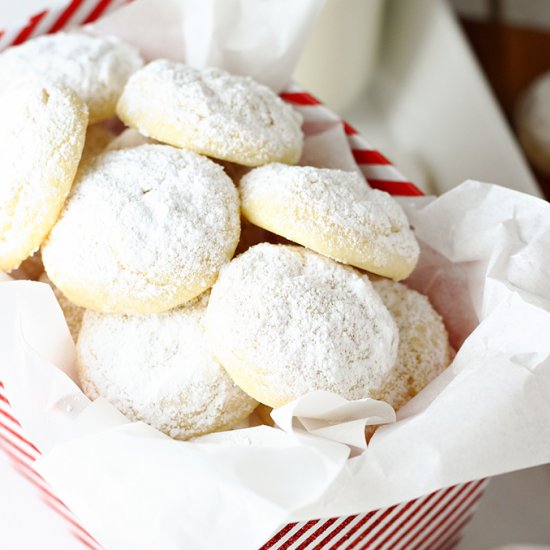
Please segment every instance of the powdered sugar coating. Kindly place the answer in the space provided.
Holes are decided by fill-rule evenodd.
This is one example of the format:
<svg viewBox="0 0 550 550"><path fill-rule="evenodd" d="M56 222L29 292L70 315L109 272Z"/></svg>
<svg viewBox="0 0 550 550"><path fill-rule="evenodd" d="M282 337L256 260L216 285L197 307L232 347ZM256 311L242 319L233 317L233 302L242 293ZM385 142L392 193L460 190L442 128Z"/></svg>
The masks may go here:
<svg viewBox="0 0 550 550"><path fill-rule="evenodd" d="M230 260L238 243L240 227L238 194L231 180L217 164L197 154L164 145L144 145L135 148L106 152L98 156L80 171L70 196L60 218L43 247L43 258L47 273L56 286L73 302L83 307L107 313L149 313L165 311L197 296L213 284L222 265Z"/></svg>
<svg viewBox="0 0 550 550"><path fill-rule="evenodd" d="M10 271L37 250L55 222L68 194L75 175L83 148L88 117L86 106L70 90L50 84L44 84L32 78L0 90L0 270Z"/></svg>
<svg viewBox="0 0 550 550"><path fill-rule="evenodd" d="M337 260L397 280L407 277L415 267L419 254L419 248L403 210L389 194L369 188L359 174L339 170L297 166L288 166L276 163L252 170L241 179L240 188L243 215L252 223Z"/></svg>
<svg viewBox="0 0 550 550"><path fill-rule="evenodd" d="M143 65L143 61L136 49L114 37L95 36L87 32L73 31L40 36L8 50L0 56L0 88L18 75L25 75L31 72L49 80L69 87L88 105L91 123L106 119L114 116L116 103L129 76Z"/></svg>
<svg viewBox="0 0 550 550"><path fill-rule="evenodd" d="M184 439L235 426L252 412L257 403L238 388L210 352L202 322L209 296L205 294L186 305L165 313L143 316L107 315L86 311L77 347L79 376L84 391L90 398L105 397L131 420L141 420L177 439Z"/></svg>
<svg viewBox="0 0 550 550"><path fill-rule="evenodd" d="M380 296L396 322L399 332L399 344L396 363L391 375L382 388L373 394L375 398L386 401L397 410L413 397L441 373L450 363L454 354L448 340L448 335L441 317L432 307L427 297L399 283L387 280L379 280L372 283L375 290Z"/></svg>
<svg viewBox="0 0 550 550"><path fill-rule="evenodd" d="M186 65L165 60L157 60L147 65L130 78L118 103L117 114L127 125L137 128L141 134L154 138L162 142L193 150L199 153L248 166L256 166L275 161L295 164L301 155L303 136L300 127L303 119L293 108L284 102L269 88L247 77L233 75L219 69L210 68L199 70Z"/></svg>
<svg viewBox="0 0 550 550"><path fill-rule="evenodd" d="M398 339L396 325L366 277L354 270L300 247L265 244L260 244L251 248L223 268L212 292L205 320L208 335L214 353L236 383L252 397L269 406L277 407L311 391L320 389L332 391L350 399L364 398L380 388L390 372L396 356Z"/></svg>

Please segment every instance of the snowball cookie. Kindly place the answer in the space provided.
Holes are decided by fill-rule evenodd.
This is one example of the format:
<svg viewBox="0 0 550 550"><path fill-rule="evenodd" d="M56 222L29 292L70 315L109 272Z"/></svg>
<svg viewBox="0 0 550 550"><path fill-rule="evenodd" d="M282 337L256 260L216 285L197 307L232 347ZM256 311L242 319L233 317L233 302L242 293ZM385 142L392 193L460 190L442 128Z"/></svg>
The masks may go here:
<svg viewBox="0 0 550 550"><path fill-rule="evenodd" d="M74 304L64 296L56 286L52 282L49 278L46 273L43 273L38 279L38 281L48 284L52 289L64 315L69 330L74 341L76 342L79 334L85 309Z"/></svg>
<svg viewBox="0 0 550 550"><path fill-rule="evenodd" d="M516 125L519 139L527 157L536 168L544 175L550 176L550 71L540 77L529 88L520 102L516 115Z"/></svg>
<svg viewBox="0 0 550 550"><path fill-rule="evenodd" d="M397 280L405 278L413 271L419 257L419 248L403 210L391 196L384 192L370 189L360 175L354 172L298 166L292 167L281 164L271 164L251 171L241 179L240 188L243 215L252 223L339 261Z"/></svg>
<svg viewBox="0 0 550 550"><path fill-rule="evenodd" d="M18 84L0 89L0 270L9 272L37 250L55 222L71 187L83 149L88 118L86 106L76 95L66 88L42 83L35 79L26 79Z"/></svg>
<svg viewBox="0 0 550 550"><path fill-rule="evenodd" d="M259 243L223 267L213 288L205 319L208 337L215 355L238 386L257 400L271 407L278 407L314 390L332 391L348 399L361 399L380 389L391 371L397 352L398 337L395 323L367 278L354 270L300 247Z"/></svg>
<svg viewBox="0 0 550 550"><path fill-rule="evenodd" d="M108 315L87 311L84 316L77 347L79 377L84 391L92 400L102 395L131 420L141 420L177 439L186 439L208 433L234 427L252 412L257 403L237 387L209 350L202 322L208 299L207 293L183 306L165 313L144 316Z"/></svg>
<svg viewBox="0 0 550 550"><path fill-rule="evenodd" d="M116 103L129 76L144 64L137 50L115 37L95 36L86 32L79 31L66 33L62 32L41 36L9 49L0 56L0 89L16 75L36 74L69 87L88 105L91 124L114 116Z"/></svg>
<svg viewBox="0 0 550 550"><path fill-rule="evenodd" d="M80 172L62 214L43 247L43 261L49 277L67 298L77 305L105 313L151 313L165 311L190 300L212 286L222 265L231 259L238 243L240 230L238 193L230 179L217 164L195 153L163 145L143 145L135 148L106 152L98 156Z"/></svg>
<svg viewBox="0 0 550 550"><path fill-rule="evenodd" d="M396 363L390 377L380 389L373 393L373 397L387 402L396 410L411 399L441 373L450 363L454 354L448 340L448 335L441 317L432 307L427 297L399 283L387 280L379 280L371 283L394 318L399 331L399 343Z"/></svg>
<svg viewBox="0 0 550 550"><path fill-rule="evenodd" d="M120 119L128 125L138 129L142 134L179 147L190 149L202 154L248 166L256 166L271 162L296 163L301 155L303 135L300 129L302 118L292 107L284 102L269 88L247 77L232 75L222 70L211 68L199 70L186 65L165 60L156 60L135 73L129 80L117 105L117 112Z"/></svg>

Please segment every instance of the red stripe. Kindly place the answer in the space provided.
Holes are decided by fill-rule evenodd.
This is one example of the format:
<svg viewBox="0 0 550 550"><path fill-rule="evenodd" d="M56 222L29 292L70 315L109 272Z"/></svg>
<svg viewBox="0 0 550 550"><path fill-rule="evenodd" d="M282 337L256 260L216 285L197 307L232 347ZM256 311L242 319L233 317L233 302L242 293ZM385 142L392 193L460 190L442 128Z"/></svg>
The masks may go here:
<svg viewBox="0 0 550 550"><path fill-rule="evenodd" d="M421 548L424 542L442 525L447 521L452 514L469 496L476 491L476 490L485 480L481 480L472 485L465 485L463 489L453 498L454 506L446 508L446 511L435 524L431 523L432 527L416 544L416 547ZM419 531L409 542L410 545L422 532ZM463 492L464 488L468 488L464 495L457 501L457 497Z"/></svg>
<svg viewBox="0 0 550 550"><path fill-rule="evenodd" d="M10 428L5 424L4 423L0 423L0 428L4 429L5 430L13 436L20 440L20 441L24 443L39 454L40 454L40 452L36 446L35 446L29 441L21 435Z"/></svg>
<svg viewBox="0 0 550 550"><path fill-rule="evenodd" d="M47 14L48 10L39 13L30 18L29 22L26 27L24 27L12 42L12 45L17 45L22 43L26 41L32 34L40 22Z"/></svg>
<svg viewBox="0 0 550 550"><path fill-rule="evenodd" d="M387 543L395 534L418 509L414 509L399 522L397 520L402 517L404 513L416 504L420 504L420 509L426 505L430 500L434 498L437 493L431 493L421 504L417 498L417 500L409 501L394 517L391 523L384 527L377 535L377 540L389 527L393 527L393 528L382 541L375 541L378 543L372 548L380 547Z"/></svg>
<svg viewBox="0 0 550 550"><path fill-rule="evenodd" d="M307 522L297 531L288 539L286 540L280 548L280 550L286 550L290 548L293 543L297 540L306 532L322 520L311 520Z"/></svg>
<svg viewBox="0 0 550 550"><path fill-rule="evenodd" d="M310 94L306 92L281 92L280 97L285 101L297 105L307 106L310 105L319 105L322 103Z"/></svg>
<svg viewBox="0 0 550 550"><path fill-rule="evenodd" d="M323 533L329 528L333 525L337 518L331 518L327 520L306 539L295 549L298 550L302 550L306 548ZM345 520L347 523L357 516L351 516ZM328 535L329 538L323 540L330 540L332 533Z"/></svg>
<svg viewBox="0 0 550 550"><path fill-rule="evenodd" d="M14 466L20 466L24 468L37 477L44 479L33 469L32 465L22 459L12 451L3 444L2 440L0 440L0 448L8 457L14 464Z"/></svg>
<svg viewBox="0 0 550 550"><path fill-rule="evenodd" d="M39 490L46 496L67 511L65 512L61 509L54 507L46 498L45 502L68 522L91 539L95 540L77 521L69 516L71 513L64 503L49 489L48 484L40 474L33 469L31 465L29 465L8 449L4 448L2 449L15 464L17 471L29 481L33 486ZM4 443L11 443L5 439L0 442L2 448ZM32 477L35 476L43 483L40 483ZM19 448L14 446L15 449L22 452ZM29 475L31 472L34 476Z"/></svg>
<svg viewBox="0 0 550 550"><path fill-rule="evenodd" d="M395 510L397 506L392 506L387 508L384 513L380 515L374 523L373 523L369 532L371 532L389 515ZM362 540L361 542L366 549L372 541L377 539L380 533L375 534L370 536L366 541ZM390 524L391 526L391 521Z"/></svg>
<svg viewBox="0 0 550 550"><path fill-rule="evenodd" d="M54 506L54 505L45 498L45 503L65 519L69 523L75 528L93 541L96 542L93 536L84 529L72 516L71 512L64 506L67 512Z"/></svg>
<svg viewBox="0 0 550 550"><path fill-rule="evenodd" d="M6 395L0 394L0 401L1 401L7 404L7 405L11 405L10 404L8 400L5 396Z"/></svg>
<svg viewBox="0 0 550 550"><path fill-rule="evenodd" d="M10 440L6 438L1 438L0 441L0 445L8 445L16 450L21 454L28 458L33 463L36 459L36 457L23 450L23 449Z"/></svg>
<svg viewBox="0 0 550 550"><path fill-rule="evenodd" d="M391 162L378 151L377 150L357 149L352 149L352 153L356 162L359 164L364 164L391 165Z"/></svg>
<svg viewBox="0 0 550 550"><path fill-rule="evenodd" d="M15 424L15 425L20 426L20 424L15 417L14 417L4 409L0 409L0 414L4 415L5 417ZM0 394L0 398L2 397Z"/></svg>
<svg viewBox="0 0 550 550"><path fill-rule="evenodd" d="M264 546L262 546L260 550L268 550L271 548L280 540L292 529L298 524L294 522L288 524L271 538Z"/></svg>
<svg viewBox="0 0 550 550"><path fill-rule="evenodd" d="M69 20L80 6L83 0L72 0L68 7L64 10L51 27L48 32L48 34L54 33L64 28Z"/></svg>
<svg viewBox="0 0 550 550"><path fill-rule="evenodd" d="M457 539L461 531L472 517L473 513L471 506L457 519L459 520L450 530L445 530L432 542L431 547L435 549L440 548L448 548L455 539ZM473 503L475 505L482 495L480 494Z"/></svg>
<svg viewBox="0 0 550 550"><path fill-rule="evenodd" d="M112 1L113 0L100 0L94 9L86 18L81 24L86 24L94 21L100 17L104 11L108 8Z"/></svg>
<svg viewBox="0 0 550 550"><path fill-rule="evenodd" d="M485 491L481 490L478 494L474 493L474 495L470 502L468 503L466 508L459 512L458 516L452 519L448 524L443 526L443 531L437 536L435 540L430 543L430 548L435 548L437 542L437 547L445 546L451 539L456 538L461 534L460 532L472 517L477 506Z"/></svg>
<svg viewBox="0 0 550 550"><path fill-rule="evenodd" d="M393 541L393 545L396 546L406 537L410 534L410 532L420 524L449 493L456 489L457 486L452 486L439 493L437 492L432 494L437 495L436 499L426 510L419 510L423 512L420 516L416 517L415 521L411 524L409 529L405 532L400 535L397 539ZM455 496L456 497L468 487L466 484L460 490Z"/></svg>
<svg viewBox="0 0 550 550"><path fill-rule="evenodd" d="M352 126L345 121L342 121L342 122L346 135L354 135L358 133Z"/></svg>
<svg viewBox="0 0 550 550"><path fill-rule="evenodd" d="M57 501L62 506L66 508L66 505L49 489L48 484L32 466L23 461L9 450L5 449L3 450L13 463L14 468L17 472L31 483L34 487L50 497L52 499ZM41 481L43 483L38 483L37 479Z"/></svg>
<svg viewBox="0 0 550 550"><path fill-rule="evenodd" d="M343 542L348 540L376 514L380 510L375 510L368 513L351 529L345 535L341 540L331 547L336 548L342 544ZM325 540L323 539L311 550L319 550L324 547Z"/></svg>
<svg viewBox="0 0 550 550"><path fill-rule="evenodd" d="M366 178L372 188L388 192L390 195L405 196L423 196L423 194L412 182L402 181L394 181Z"/></svg>
<svg viewBox="0 0 550 550"><path fill-rule="evenodd" d="M92 550L96 550L100 547L91 544L83 537L76 531L71 531L71 532L76 539L84 545L91 549Z"/></svg>
<svg viewBox="0 0 550 550"><path fill-rule="evenodd" d="M23 463L24 462L19 462L15 467L19 474L22 476L37 489L46 495L53 500L57 501L60 506L67 507L51 490L44 486L40 484L28 473L29 467ZM21 468L25 465L26 469Z"/></svg>

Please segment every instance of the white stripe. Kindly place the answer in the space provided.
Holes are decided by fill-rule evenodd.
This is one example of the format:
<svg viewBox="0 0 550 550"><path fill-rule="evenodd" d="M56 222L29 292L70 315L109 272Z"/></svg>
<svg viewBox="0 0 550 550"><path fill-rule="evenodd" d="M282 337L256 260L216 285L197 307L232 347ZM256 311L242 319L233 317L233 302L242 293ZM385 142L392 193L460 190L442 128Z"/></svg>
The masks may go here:
<svg viewBox="0 0 550 550"><path fill-rule="evenodd" d="M356 149L375 150L365 137L360 134L353 134L347 136L349 144L351 149Z"/></svg>
<svg viewBox="0 0 550 550"><path fill-rule="evenodd" d="M11 46L18 34L22 31L24 27L20 27L12 29L6 29L3 36L0 40L0 51L1 51Z"/></svg>
<svg viewBox="0 0 550 550"><path fill-rule="evenodd" d="M300 113L304 119L304 123L321 122L331 122L340 123L343 121L337 115L323 107L318 105L297 105L291 103L292 107Z"/></svg>
<svg viewBox="0 0 550 550"><path fill-rule="evenodd" d="M57 9L51 10L46 13L30 35L28 36L27 41L33 38L47 33L53 24L60 14L62 10L55 8Z"/></svg>
<svg viewBox="0 0 550 550"><path fill-rule="evenodd" d="M400 174L392 165L372 164L359 164L360 168L367 178L386 180L400 182L405 182L410 181Z"/></svg>
<svg viewBox="0 0 550 550"><path fill-rule="evenodd" d="M95 9L101 0L85 0L79 7L70 19L68 23L65 28L71 27L82 24L87 18Z"/></svg>

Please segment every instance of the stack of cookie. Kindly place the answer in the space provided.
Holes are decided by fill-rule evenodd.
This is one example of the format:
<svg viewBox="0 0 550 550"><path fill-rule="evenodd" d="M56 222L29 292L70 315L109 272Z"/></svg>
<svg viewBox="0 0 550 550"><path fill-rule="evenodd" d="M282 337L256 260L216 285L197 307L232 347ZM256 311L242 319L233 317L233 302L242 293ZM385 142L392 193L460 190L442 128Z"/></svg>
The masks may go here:
<svg viewBox="0 0 550 550"><path fill-rule="evenodd" d="M0 158L0 270L11 271L40 247L46 272L40 279L53 286L77 343L79 376L83 390L90 398L105 397L131 419L142 420L176 438L185 439L239 425L260 404L277 407L316 389L333 391L348 399L378 398L399 408L447 366L453 356L443 323L426 298L395 281L408 277L416 265L419 249L402 208L386 193L370 189L357 173L293 165L300 159L303 139L300 115L268 88L252 80L216 69L199 70L162 59L145 65L135 50L116 39L76 32L39 38L0 55L0 82L9 81L0 97L0 149L8 154ZM121 121L130 128L121 133Z"/></svg>

